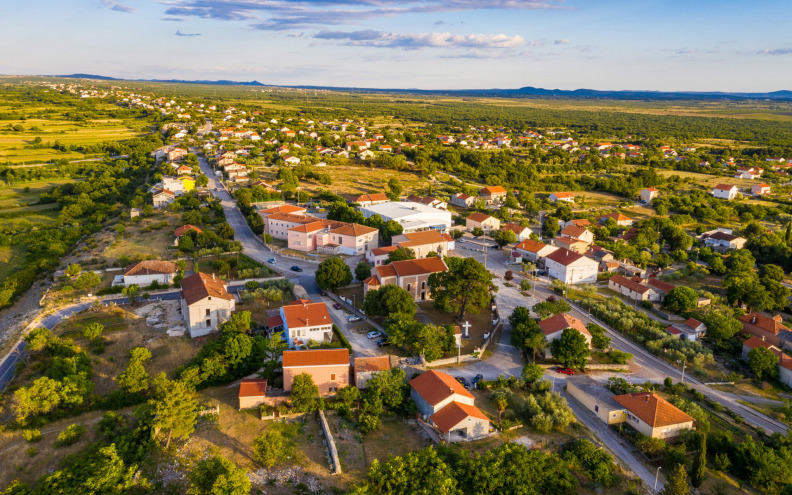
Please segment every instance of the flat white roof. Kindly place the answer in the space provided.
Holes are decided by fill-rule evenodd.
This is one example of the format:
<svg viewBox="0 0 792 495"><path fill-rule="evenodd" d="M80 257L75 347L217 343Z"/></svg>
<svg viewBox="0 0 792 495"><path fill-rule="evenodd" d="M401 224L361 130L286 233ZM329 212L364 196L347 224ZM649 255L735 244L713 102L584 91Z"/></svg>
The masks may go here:
<svg viewBox="0 0 792 495"><path fill-rule="evenodd" d="M444 223L450 226L451 217L451 213L430 206L415 202L389 202L362 207L360 209L366 217L377 214L386 219L398 220L402 218L413 216L421 214L422 217L432 216L440 220L433 223Z"/></svg>

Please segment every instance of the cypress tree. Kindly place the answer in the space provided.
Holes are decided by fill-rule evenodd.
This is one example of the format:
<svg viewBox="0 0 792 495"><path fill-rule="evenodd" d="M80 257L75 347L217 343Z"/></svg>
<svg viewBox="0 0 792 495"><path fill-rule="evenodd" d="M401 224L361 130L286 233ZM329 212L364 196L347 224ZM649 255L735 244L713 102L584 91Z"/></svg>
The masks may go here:
<svg viewBox="0 0 792 495"><path fill-rule="evenodd" d="M704 478L704 474L706 463L706 435L702 433L701 436L699 452L695 459L692 467L691 478L692 485L697 488L702 484Z"/></svg>

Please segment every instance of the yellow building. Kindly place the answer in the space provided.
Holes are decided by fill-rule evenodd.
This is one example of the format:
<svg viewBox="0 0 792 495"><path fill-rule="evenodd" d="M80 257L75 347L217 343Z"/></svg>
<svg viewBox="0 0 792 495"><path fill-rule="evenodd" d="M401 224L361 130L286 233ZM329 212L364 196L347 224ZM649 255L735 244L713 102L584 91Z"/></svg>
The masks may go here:
<svg viewBox="0 0 792 495"><path fill-rule="evenodd" d="M183 183L185 192L186 191L190 191L194 189L195 187L195 180L191 177L180 177L179 180Z"/></svg>
<svg viewBox="0 0 792 495"><path fill-rule="evenodd" d="M607 424L617 424L625 421L625 414L624 407L613 399L613 393L606 388L600 385L589 376L581 375L568 378L567 383L567 392L588 409L593 412L601 421Z"/></svg>

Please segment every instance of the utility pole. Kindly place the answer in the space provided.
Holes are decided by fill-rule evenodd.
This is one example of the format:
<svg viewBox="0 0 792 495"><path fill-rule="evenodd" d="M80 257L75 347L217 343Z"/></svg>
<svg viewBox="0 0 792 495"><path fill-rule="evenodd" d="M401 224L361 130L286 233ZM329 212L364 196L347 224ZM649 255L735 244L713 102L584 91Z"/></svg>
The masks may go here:
<svg viewBox="0 0 792 495"><path fill-rule="evenodd" d="M657 485L659 474L661 467L658 467L656 472L656 476L655 481L653 493L656 494L657 492Z"/></svg>
<svg viewBox="0 0 792 495"><path fill-rule="evenodd" d="M680 364L681 362L682 366L682 378L681 382L684 386L684 376L685 372L686 360L677 360L677 363Z"/></svg>

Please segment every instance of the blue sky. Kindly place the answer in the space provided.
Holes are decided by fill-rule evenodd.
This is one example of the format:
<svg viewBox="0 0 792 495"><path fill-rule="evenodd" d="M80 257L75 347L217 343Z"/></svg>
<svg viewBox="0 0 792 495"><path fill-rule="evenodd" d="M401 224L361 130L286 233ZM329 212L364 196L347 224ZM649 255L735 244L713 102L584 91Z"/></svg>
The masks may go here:
<svg viewBox="0 0 792 495"><path fill-rule="evenodd" d="M125 78L257 80L269 84L442 89L539 87L567 89L586 88L598 89L764 91L792 89L792 1L675 0L296 0L0 0L0 74L54 74L83 72Z"/></svg>

